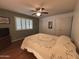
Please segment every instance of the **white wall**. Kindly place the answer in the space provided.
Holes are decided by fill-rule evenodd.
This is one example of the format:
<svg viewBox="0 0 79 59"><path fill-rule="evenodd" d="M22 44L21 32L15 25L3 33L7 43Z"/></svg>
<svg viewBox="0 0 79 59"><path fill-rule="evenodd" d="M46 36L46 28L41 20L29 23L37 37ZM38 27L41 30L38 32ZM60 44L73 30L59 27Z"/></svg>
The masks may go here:
<svg viewBox="0 0 79 59"><path fill-rule="evenodd" d="M72 38L75 42L75 43L79 49L79 0L78 1L77 5L73 14L74 15L73 18L72 28L72 32L71 36Z"/></svg>
<svg viewBox="0 0 79 59"><path fill-rule="evenodd" d="M42 18L39 20L39 32L44 33L51 34L60 35L64 35L62 34L70 36L71 32L71 28L72 20L72 13L64 13L66 14L61 14L53 16ZM51 21L53 22L53 26L52 24L53 28L52 29L48 29L48 22Z"/></svg>

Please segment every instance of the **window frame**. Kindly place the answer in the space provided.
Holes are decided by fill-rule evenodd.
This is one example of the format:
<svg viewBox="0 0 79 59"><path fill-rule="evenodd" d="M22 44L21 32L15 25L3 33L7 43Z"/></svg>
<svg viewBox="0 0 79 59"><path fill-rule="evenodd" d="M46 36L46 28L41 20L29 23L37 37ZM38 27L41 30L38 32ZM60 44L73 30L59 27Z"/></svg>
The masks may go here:
<svg viewBox="0 0 79 59"><path fill-rule="evenodd" d="M33 23L33 19L24 17L15 16L14 18L15 20L15 30L18 31L30 30L33 30L33 26L34 28ZM17 30L16 17L17 19L17 17L21 19L21 23L20 21L21 25L21 29ZM32 28L30 28L30 22L29 23L29 29L26 28L27 24L26 26L26 19L30 21L30 20L32 20ZM25 19L25 29L22 29L22 19Z"/></svg>

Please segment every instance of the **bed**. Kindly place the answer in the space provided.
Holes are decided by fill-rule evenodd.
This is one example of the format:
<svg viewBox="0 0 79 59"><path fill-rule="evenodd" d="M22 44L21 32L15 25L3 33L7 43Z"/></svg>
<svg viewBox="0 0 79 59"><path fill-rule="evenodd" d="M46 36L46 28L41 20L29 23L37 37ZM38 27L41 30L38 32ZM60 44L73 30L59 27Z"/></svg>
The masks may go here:
<svg viewBox="0 0 79 59"><path fill-rule="evenodd" d="M63 35L61 36L50 35L41 33L33 35L26 37L25 37L24 41L22 43L21 48L22 50L27 49L28 52L32 52L36 57L38 59L79 59L79 55L77 54L75 45L72 43L69 37Z"/></svg>

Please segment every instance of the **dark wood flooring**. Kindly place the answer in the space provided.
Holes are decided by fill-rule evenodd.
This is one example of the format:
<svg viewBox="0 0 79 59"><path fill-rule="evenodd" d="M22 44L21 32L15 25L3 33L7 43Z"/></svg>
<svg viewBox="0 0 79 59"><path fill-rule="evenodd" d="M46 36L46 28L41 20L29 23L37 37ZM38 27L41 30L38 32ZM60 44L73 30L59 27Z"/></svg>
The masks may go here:
<svg viewBox="0 0 79 59"><path fill-rule="evenodd" d="M33 54L28 52L25 50L26 51L21 50L21 47L20 49L22 41L18 41L12 44L7 48L1 51L0 52L0 59L36 59L36 58Z"/></svg>

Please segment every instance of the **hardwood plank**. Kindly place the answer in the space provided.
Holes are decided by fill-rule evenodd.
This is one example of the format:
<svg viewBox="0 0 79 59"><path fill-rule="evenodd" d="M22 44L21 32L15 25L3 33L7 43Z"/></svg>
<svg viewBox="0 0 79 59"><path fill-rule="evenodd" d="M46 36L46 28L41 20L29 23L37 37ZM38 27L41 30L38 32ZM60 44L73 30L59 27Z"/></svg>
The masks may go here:
<svg viewBox="0 0 79 59"><path fill-rule="evenodd" d="M18 41L12 44L7 48L1 51L0 52L0 59L36 59L36 58L33 54L26 51L21 50L20 48L22 41L23 40L19 41Z"/></svg>

